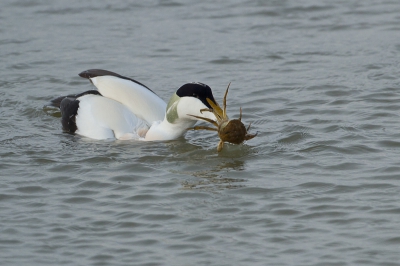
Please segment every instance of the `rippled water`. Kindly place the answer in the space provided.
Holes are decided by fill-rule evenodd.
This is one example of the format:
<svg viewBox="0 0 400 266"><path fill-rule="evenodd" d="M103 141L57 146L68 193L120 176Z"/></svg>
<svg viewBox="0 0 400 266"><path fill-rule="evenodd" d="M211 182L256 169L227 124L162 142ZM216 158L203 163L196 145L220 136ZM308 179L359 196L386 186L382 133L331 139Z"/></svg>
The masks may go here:
<svg viewBox="0 0 400 266"><path fill-rule="evenodd" d="M400 265L400 130L399 121L400 99L400 2L391 0L369 1L152 1L141 2L114 1L107 4L100 1L26 1L4 0L0 12L0 109L1 113L0 126L0 257L1 265ZM198 80L211 86L217 99L221 100L227 84L232 81L228 102L228 114L236 118L242 105L244 124L252 122L252 132L259 132L256 138L241 146L229 145L219 155L216 151L218 137L212 132L188 132L186 136L174 141L147 143L128 141L94 141L62 132L59 113L44 107L48 101L60 95L81 92L94 87L76 74L89 68L103 68L134 78L150 87L166 100L181 84Z"/></svg>

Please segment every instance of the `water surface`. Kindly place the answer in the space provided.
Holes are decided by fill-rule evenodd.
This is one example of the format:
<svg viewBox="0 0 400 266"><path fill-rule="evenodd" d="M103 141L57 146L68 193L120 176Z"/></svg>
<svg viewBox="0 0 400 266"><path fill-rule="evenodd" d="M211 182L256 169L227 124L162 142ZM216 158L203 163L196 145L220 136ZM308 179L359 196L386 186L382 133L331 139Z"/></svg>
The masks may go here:
<svg viewBox="0 0 400 266"><path fill-rule="evenodd" d="M5 265L399 265L400 229L400 129L399 125L400 95L400 4L396 1L233 1L226 3L211 1L148 1L144 3L120 1L110 3L81 1L18 1L4 0L0 12L0 111L0 177L0 261ZM59 113L43 106L53 98L94 88L88 81L77 76L82 70L102 68L133 78L147 85L166 100L182 84L193 81L204 82L213 88L216 99L220 101L228 83L232 82L228 102L228 112L232 118L238 117L241 106L245 124L252 123L252 132L259 132L257 137L243 145L229 145L220 153L216 153L217 137L213 132L189 132L182 138L169 142L95 141L62 132Z"/></svg>

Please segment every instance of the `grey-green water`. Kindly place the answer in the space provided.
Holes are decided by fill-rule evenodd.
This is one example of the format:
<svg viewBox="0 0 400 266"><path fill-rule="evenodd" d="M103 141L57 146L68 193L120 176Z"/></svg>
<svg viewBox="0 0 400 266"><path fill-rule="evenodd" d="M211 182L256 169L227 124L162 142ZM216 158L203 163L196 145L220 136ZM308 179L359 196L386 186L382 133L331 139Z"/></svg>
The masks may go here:
<svg viewBox="0 0 400 266"><path fill-rule="evenodd" d="M0 158L0 265L377 265L400 265L400 125L400 2L388 0L378 1L145 1L20 1L4 0L0 5ZM63 133L57 112L43 107L51 98L94 88L89 82L76 75L89 68L103 68L134 78L148 86L166 100L182 83L200 81L210 85L219 102L228 83L232 82L228 102L228 114L236 118L242 105L244 124L252 122L252 132L259 132L256 138L241 146L230 145L220 154L216 153L217 136L212 132L188 132L185 137L170 142L95 141Z"/></svg>

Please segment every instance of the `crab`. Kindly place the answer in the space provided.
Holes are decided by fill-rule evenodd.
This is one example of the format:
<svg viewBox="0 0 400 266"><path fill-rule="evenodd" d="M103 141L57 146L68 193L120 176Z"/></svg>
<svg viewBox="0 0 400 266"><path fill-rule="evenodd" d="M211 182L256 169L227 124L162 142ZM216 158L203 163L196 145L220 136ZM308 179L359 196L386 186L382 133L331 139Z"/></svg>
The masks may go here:
<svg viewBox="0 0 400 266"><path fill-rule="evenodd" d="M213 103L210 99L206 99L212 108L213 109L201 109L200 112L207 111L213 113L217 119L217 121L199 116L190 115L197 118L208 122L216 126L215 128L211 127L203 126L197 126L187 129L190 130L204 130L217 131L219 136L220 140L217 147L217 151L220 152L223 148L225 142L236 144L240 144L247 140L254 138L257 134L248 134L251 124L246 128L241 121L242 115L242 108L240 108L240 115L238 119L234 119L230 120L226 112L226 100L230 85L229 83L224 96L223 103L223 109L217 104Z"/></svg>

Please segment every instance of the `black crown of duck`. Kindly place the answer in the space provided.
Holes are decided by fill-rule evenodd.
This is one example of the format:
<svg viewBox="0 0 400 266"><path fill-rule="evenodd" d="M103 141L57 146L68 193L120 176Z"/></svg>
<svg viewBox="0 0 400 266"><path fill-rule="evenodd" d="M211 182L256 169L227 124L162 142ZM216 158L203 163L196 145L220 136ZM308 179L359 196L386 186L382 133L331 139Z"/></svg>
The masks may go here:
<svg viewBox="0 0 400 266"><path fill-rule="evenodd" d="M213 113L217 119L217 122L210 119L193 115L190 115L197 118L208 122L217 127L215 128L204 126L196 126L192 128L188 128L188 130L204 130L217 131L220 139L217 149L219 153L222 149L225 142L236 144L240 144L247 140L254 138L258 134L249 134L248 132L251 124L246 128L241 121L242 115L242 110L240 107L240 114L239 119L235 119L229 120L226 111L226 100L229 89L230 83L229 84L224 95L223 104L223 109L215 102L207 98L207 102L209 103L212 108L210 109L201 109L200 112L208 111Z"/></svg>

